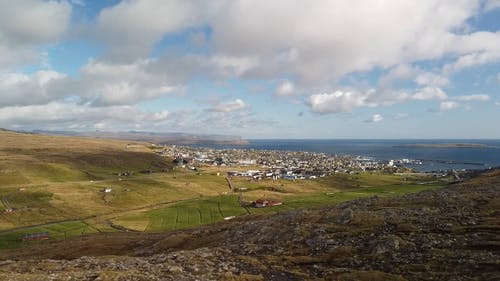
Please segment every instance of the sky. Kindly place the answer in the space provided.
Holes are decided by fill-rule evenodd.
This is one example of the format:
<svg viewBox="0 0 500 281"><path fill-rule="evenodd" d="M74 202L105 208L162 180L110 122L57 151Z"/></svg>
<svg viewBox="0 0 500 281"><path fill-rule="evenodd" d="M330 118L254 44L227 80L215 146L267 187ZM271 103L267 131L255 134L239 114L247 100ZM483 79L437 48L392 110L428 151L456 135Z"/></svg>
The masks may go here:
<svg viewBox="0 0 500 281"><path fill-rule="evenodd" d="M0 0L0 127L16 130L116 131L182 132L188 133L237 135L246 138L388 138L454 138L463 139L500 138L500 59L500 0L349 0L122 0Z"/></svg>

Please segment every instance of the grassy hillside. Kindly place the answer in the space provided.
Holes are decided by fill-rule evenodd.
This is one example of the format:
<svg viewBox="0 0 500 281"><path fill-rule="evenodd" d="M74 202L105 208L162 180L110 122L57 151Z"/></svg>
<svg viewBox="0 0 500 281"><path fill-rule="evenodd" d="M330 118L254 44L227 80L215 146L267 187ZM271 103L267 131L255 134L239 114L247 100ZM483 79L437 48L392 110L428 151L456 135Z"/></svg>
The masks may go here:
<svg viewBox="0 0 500 281"><path fill-rule="evenodd" d="M152 153L145 143L130 143L123 141L99 140L94 139L28 134L5 131L0 131L0 154L1 158L0 165L0 186L47 182L59 182L100 179L107 178L112 174L127 171L155 170L170 169L170 164Z"/></svg>
<svg viewBox="0 0 500 281"><path fill-rule="evenodd" d="M49 232L52 240L98 232L113 232L129 230L153 232L191 228L220 221L233 216L250 216L287 211L292 209L316 207L374 195L390 196L443 186L446 182L436 182L428 177L377 173L365 173L357 175L340 174L315 180L269 180L255 181L244 178L232 178L233 185L243 192L231 193L224 175L226 168L207 167L196 172L172 167L170 159L163 158L154 153L149 144L73 137L49 136L0 131L0 241L0 248L10 248L25 245L20 238L29 233ZM284 204L278 207L258 209L241 206L260 198L280 199ZM111 192L103 192L107 188Z"/></svg>
<svg viewBox="0 0 500 281"><path fill-rule="evenodd" d="M142 175L140 171L149 171L158 172L171 170L171 161L160 157L153 153L146 143L135 143L131 144L127 142L66 137L59 137L19 133L8 131L0 131L0 195L2 199L1 210L11 209L15 212L3 212L0 218L0 230L46 222L85 217L146 204L159 201L158 194L173 194L182 196L184 194L176 190L167 190L169 186L149 179ZM102 192L103 188L112 188L116 191L109 200ZM118 174L129 171L132 175L124 177Z"/></svg>
<svg viewBox="0 0 500 281"><path fill-rule="evenodd" d="M333 194L340 201L356 198L358 194L377 195L335 205L288 211L271 214L244 215L231 220L191 229L157 233L125 232L120 233L94 234L89 226L74 222L47 228L58 236L79 231L89 231L87 235L69 238L63 241L49 240L12 251L0 251L0 259L7 259L0 264L0 279L11 280L95 279L106 280L249 280L458 280L498 280L500 260L498 240L500 197L500 171L490 171L480 177L444 188L413 192L427 188L422 184L383 185L355 189L349 188ZM226 201L230 206L237 198L233 195L182 201L171 206L145 212L152 223L146 226L155 229L163 229L163 225L175 222L182 228L193 221L198 224L228 215L236 210L222 207ZM314 199L303 194L305 204L314 205ZM300 196L292 196L288 202L293 202ZM373 173L372 177L385 177Z"/></svg>

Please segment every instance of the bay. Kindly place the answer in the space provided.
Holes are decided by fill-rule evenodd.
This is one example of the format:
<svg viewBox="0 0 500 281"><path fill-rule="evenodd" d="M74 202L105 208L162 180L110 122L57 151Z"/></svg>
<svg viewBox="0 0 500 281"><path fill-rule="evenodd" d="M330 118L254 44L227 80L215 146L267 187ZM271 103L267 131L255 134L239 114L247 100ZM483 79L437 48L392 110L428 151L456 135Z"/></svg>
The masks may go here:
<svg viewBox="0 0 500 281"><path fill-rule="evenodd" d="M476 140L440 139L438 140L420 139L389 140L331 139L255 139L249 141L248 145L236 146L224 146L219 148L228 147L248 149L282 150L289 151L300 151L319 152L331 154L369 157L377 160L384 161L404 159L422 160L422 165L410 164L405 165L418 171L458 170L463 169L484 169L500 166L500 140ZM425 145L433 145L435 144L439 145L454 144L473 144L482 145L482 147L430 147ZM417 147L411 146L414 144L423 144L423 146Z"/></svg>

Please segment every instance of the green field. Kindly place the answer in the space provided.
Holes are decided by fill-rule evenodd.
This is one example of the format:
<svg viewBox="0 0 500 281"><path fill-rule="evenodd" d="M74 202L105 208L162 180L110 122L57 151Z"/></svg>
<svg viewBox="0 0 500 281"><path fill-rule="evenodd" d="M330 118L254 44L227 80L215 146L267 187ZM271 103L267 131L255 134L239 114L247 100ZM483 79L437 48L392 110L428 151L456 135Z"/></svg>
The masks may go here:
<svg viewBox="0 0 500 281"><path fill-rule="evenodd" d="M429 184L417 184L418 180L424 182L429 178L416 177L411 179L390 174L370 173L355 175L335 175L314 181L260 181L254 182L241 178L233 179L234 185L247 187L248 191L240 193L243 201L249 202L258 198L272 198L282 200L284 205L266 208L241 207L238 201L238 194L227 194L228 187L223 177L218 177L208 173L202 174L181 171L177 171L174 176L168 174L138 175L121 181L113 180L102 182L96 181L91 184L68 184L65 189L75 199L90 192L93 196L87 197L88 201L77 200L73 205L68 202L60 205L53 201L60 200L60 193L41 192L49 189L57 192L59 184L34 186L30 188L34 191L16 191L12 189L1 189L6 194L10 194L9 199L11 205L20 209L14 213L2 215L6 229L60 220L91 217L73 222L65 222L44 227L35 227L0 235L0 249L20 246L26 244L20 240L26 233L49 232L51 239L59 239L97 232L118 231L104 224L107 219L115 225L137 231L156 232L196 227L224 220L224 218L235 216L239 217L280 212L289 210L324 206L375 195L380 196L391 196L441 187L446 183L440 182ZM105 185L114 189L109 196L109 203L104 203L101 190ZM27 210L22 207L30 206ZM88 208L94 208L93 212Z"/></svg>
<svg viewBox="0 0 500 281"><path fill-rule="evenodd" d="M239 217L278 212L294 209L316 207L368 196L389 196L443 186L447 184L443 179L411 174L401 175L382 173L338 174L314 180L251 180L247 178L236 177L231 180L234 187L244 191L232 194L224 175L228 168L206 167L195 172L173 167L172 160L156 155L147 144L136 143L131 149L127 142L64 137L53 137L0 131L0 196L2 200L0 206L0 249L22 246L21 238L28 233L49 232L52 240L98 232L131 230L153 232L189 228L220 221L233 216ZM260 198L276 199L285 202L282 206L259 209L241 207L237 196L244 202L248 203ZM112 189L105 194L104 189Z"/></svg>
<svg viewBox="0 0 500 281"><path fill-rule="evenodd" d="M201 225L220 221L227 217L257 214L273 213L296 209L317 207L335 204L355 199L377 195L381 197L398 195L432 189L438 188L442 186L438 184L424 185L408 184L410 185L390 185L360 188L355 190L348 190L336 192L318 193L305 194L286 197L283 205L274 207L262 208L242 207L238 202L238 197L235 195L229 195L198 199L175 204L161 209L154 210L117 218L112 221L115 223L136 230L150 232L172 230L196 227Z"/></svg>
<svg viewBox="0 0 500 281"><path fill-rule="evenodd" d="M227 217L247 214L246 210L238 204L238 197L235 195L223 195L214 197L197 199L179 203L173 205L168 207L123 217L113 220L114 223L142 231L159 231L180 229L194 227L215 222L220 221Z"/></svg>
<svg viewBox="0 0 500 281"><path fill-rule="evenodd" d="M34 227L29 229L11 232L11 233L0 234L0 249L4 249L15 248L23 245L27 245L35 243L40 243L40 241L23 241L22 238L27 234L32 234L41 233L45 232L49 234L50 239L65 239L70 237L83 235L95 233L102 231L101 230L86 223L82 221L73 221L71 222L67 222L50 225L42 227Z"/></svg>

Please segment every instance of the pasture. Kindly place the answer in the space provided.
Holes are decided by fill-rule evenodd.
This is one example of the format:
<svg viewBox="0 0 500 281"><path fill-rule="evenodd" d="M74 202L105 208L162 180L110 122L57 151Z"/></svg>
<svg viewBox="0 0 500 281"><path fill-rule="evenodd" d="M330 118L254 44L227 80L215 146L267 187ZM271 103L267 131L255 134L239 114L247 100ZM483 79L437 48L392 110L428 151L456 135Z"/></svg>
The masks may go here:
<svg viewBox="0 0 500 281"><path fill-rule="evenodd" d="M313 180L254 180L237 176L230 180L239 192L231 192L224 176L229 167L207 167L194 171L173 167L171 159L157 156L147 143L135 143L131 147L130 142L67 137L58 137L0 131L0 221L0 249L22 246L21 236L29 233L48 232L51 239L60 239L92 233L129 230L152 232L190 228L212 223L234 216L238 217L278 212L300 208L318 207L367 196L389 196L443 186L446 182L438 182L434 184L420 184L432 180L418 175L400 175L380 173L338 174ZM246 207L251 202L261 198L276 199L285 202L282 206L258 209Z"/></svg>

